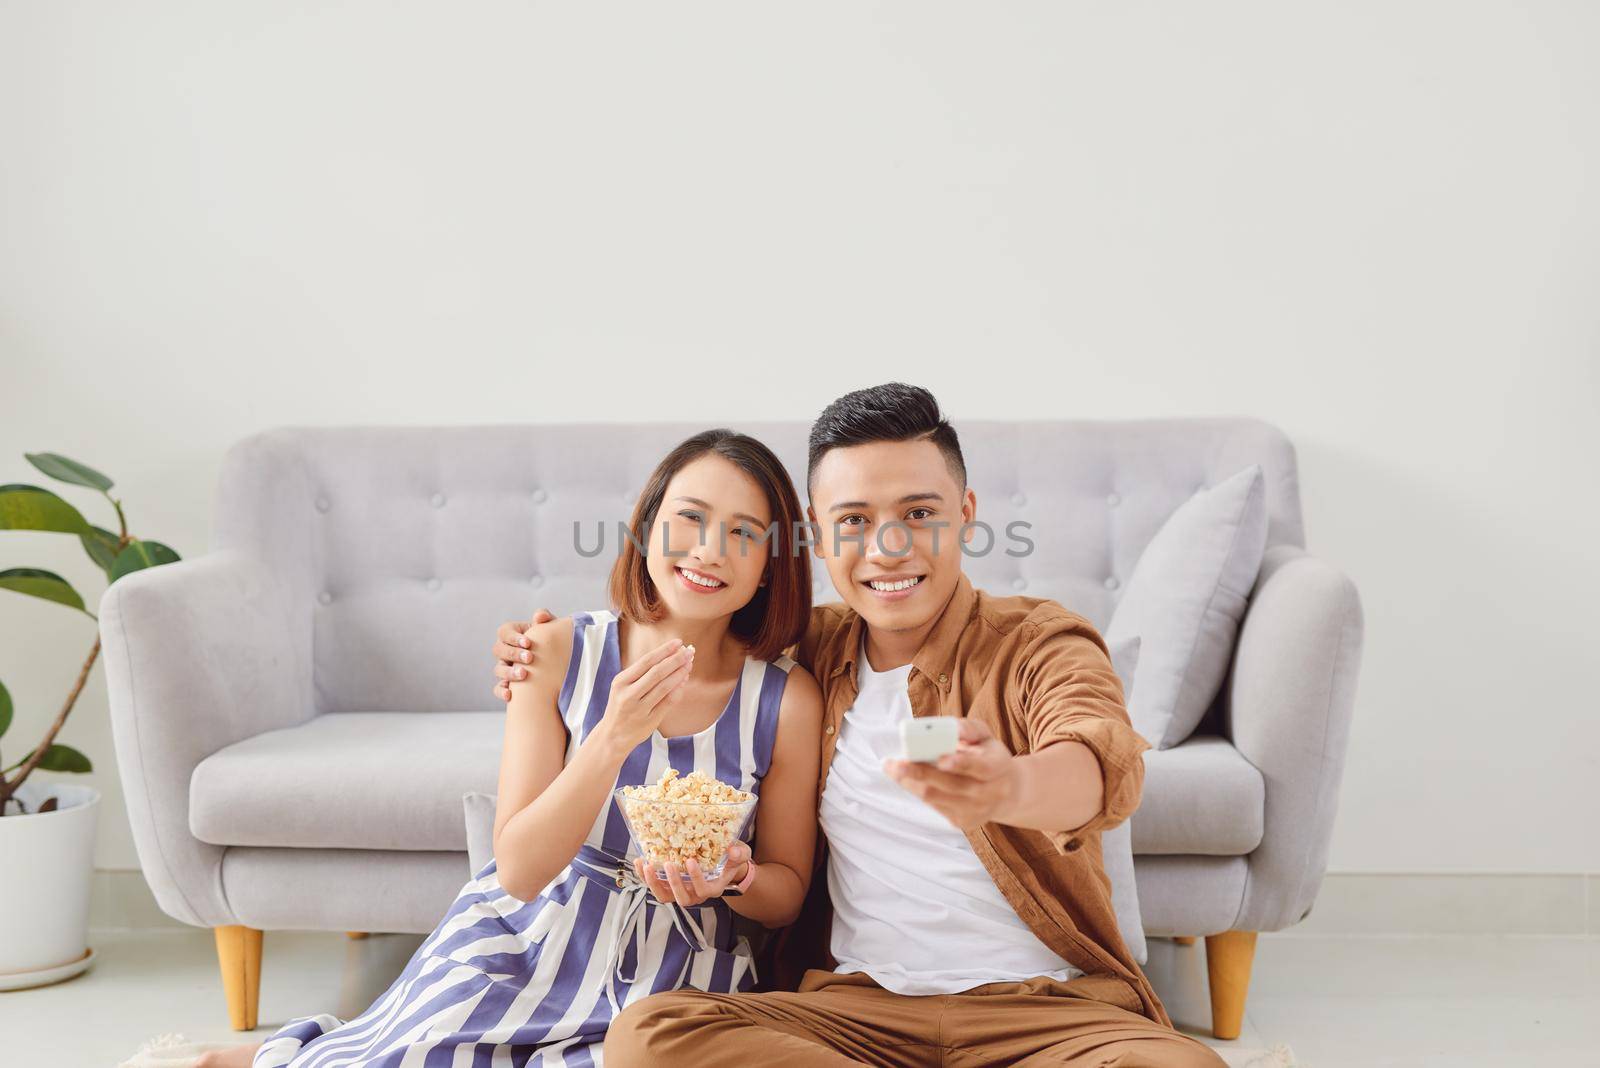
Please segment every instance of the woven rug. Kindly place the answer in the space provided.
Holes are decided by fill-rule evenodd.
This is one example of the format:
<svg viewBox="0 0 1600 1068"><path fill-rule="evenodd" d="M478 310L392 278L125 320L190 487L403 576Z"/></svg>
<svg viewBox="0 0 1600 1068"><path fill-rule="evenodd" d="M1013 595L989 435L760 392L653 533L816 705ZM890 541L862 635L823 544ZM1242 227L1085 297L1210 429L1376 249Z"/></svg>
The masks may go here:
<svg viewBox="0 0 1600 1068"><path fill-rule="evenodd" d="M191 1042L182 1034L169 1033L160 1035L146 1042L133 1056L119 1064L116 1068L190 1068L197 1057L203 1052L228 1048L250 1040L234 1042ZM1228 1048L1217 1050L1231 1068L1298 1068L1298 1063L1286 1045L1278 1044L1269 1049Z"/></svg>
<svg viewBox="0 0 1600 1068"><path fill-rule="evenodd" d="M1216 1049L1231 1068L1298 1068L1299 1063L1287 1045L1280 1043L1268 1049L1256 1049L1238 1048Z"/></svg>

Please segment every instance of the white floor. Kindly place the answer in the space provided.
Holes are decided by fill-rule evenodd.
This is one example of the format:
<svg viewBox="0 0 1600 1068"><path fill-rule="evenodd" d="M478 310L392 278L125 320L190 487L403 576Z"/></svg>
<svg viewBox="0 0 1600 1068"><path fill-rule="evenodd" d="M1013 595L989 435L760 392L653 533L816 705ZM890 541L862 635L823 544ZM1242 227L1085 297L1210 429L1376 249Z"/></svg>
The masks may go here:
<svg viewBox="0 0 1600 1068"><path fill-rule="evenodd" d="M1592 937L1344 937L1283 934L1260 937L1241 1047L1288 1043L1302 1064L1318 1068L1357 1066L1600 1066L1600 940ZM159 1032L180 1030L193 1040L232 1040L208 930L96 930L90 939L99 956L89 974L49 987L0 994L0 1064L109 1068ZM339 934L269 933L265 940L259 1037L292 1017L330 1010L344 1019L357 1014L383 990L408 960L421 935L376 935L356 941ZM1156 938L1146 970L1179 1027L1210 1042L1203 941L1189 948Z"/></svg>

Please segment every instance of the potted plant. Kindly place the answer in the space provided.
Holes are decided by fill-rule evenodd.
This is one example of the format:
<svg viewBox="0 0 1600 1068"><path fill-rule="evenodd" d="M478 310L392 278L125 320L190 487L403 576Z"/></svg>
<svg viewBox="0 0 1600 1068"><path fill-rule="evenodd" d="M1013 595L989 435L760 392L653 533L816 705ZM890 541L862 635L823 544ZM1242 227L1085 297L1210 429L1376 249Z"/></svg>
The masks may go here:
<svg viewBox="0 0 1600 1068"><path fill-rule="evenodd" d="M86 970L94 955L87 943L88 907L99 791L87 785L29 780L35 771L89 773L93 765L82 752L57 740L101 650L97 627L94 641L61 707L39 743L20 751L11 747L6 736L15 719L12 696L0 680L0 857L4 857L4 878L0 880L0 990L58 981ZM120 500L110 496L112 481L96 470L54 453L27 453L24 457L48 478L100 492L115 510L118 533L93 525L68 501L45 488L24 484L0 485L0 529L56 532L75 536L110 584L131 572L178 560L178 555L164 544L131 536ZM0 570L0 589L52 602L98 621L75 588L58 574L39 568L19 567ZM11 640L5 647L14 651L20 644Z"/></svg>

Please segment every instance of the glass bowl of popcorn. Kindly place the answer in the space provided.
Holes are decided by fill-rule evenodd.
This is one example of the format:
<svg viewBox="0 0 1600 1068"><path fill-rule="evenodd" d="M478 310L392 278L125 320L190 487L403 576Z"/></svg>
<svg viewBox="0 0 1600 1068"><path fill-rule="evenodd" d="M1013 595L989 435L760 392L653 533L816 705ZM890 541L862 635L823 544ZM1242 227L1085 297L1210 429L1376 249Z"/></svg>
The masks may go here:
<svg viewBox="0 0 1600 1068"><path fill-rule="evenodd" d="M714 879L721 875L729 846L742 837L755 810L758 796L738 789L697 770L681 777L675 769L667 768L657 783L617 788L614 792L615 802L622 813L639 853L661 878L666 878L665 863L672 862L683 872L691 858L697 861L705 878Z"/></svg>

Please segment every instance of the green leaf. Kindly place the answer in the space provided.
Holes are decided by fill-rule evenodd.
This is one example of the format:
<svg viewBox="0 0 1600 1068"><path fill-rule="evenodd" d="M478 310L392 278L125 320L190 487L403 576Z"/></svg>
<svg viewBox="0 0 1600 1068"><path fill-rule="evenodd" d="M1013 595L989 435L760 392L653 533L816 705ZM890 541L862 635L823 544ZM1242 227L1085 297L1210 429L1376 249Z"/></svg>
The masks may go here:
<svg viewBox="0 0 1600 1068"><path fill-rule="evenodd" d="M13 720L13 701L6 687L0 682L0 736L4 735Z"/></svg>
<svg viewBox="0 0 1600 1068"><path fill-rule="evenodd" d="M15 568L0 571L0 589L6 589L51 601L81 610L86 609L83 600L73 587L58 575L42 569L26 568Z"/></svg>
<svg viewBox="0 0 1600 1068"><path fill-rule="evenodd" d="M36 767L41 770L74 773L87 773L92 771L92 765L88 757L74 748L61 744L51 744Z"/></svg>
<svg viewBox="0 0 1600 1068"><path fill-rule="evenodd" d="M176 552L162 543L135 539L122 550L115 558L110 576L113 582L127 574L152 567L177 562L180 558Z"/></svg>
<svg viewBox="0 0 1600 1068"><path fill-rule="evenodd" d="M57 495L43 488L24 484L7 484L0 487L0 529L18 529L62 532L80 534L90 526L77 509Z"/></svg>
<svg viewBox="0 0 1600 1068"><path fill-rule="evenodd" d="M81 543L90 557L109 577L113 568L114 562L118 549L119 540L118 536L102 528L91 526L88 530L79 535Z"/></svg>
<svg viewBox="0 0 1600 1068"><path fill-rule="evenodd" d="M25 453L25 458L39 470L48 476L67 483L93 488L105 492L113 486L113 481L94 469L56 453Z"/></svg>

